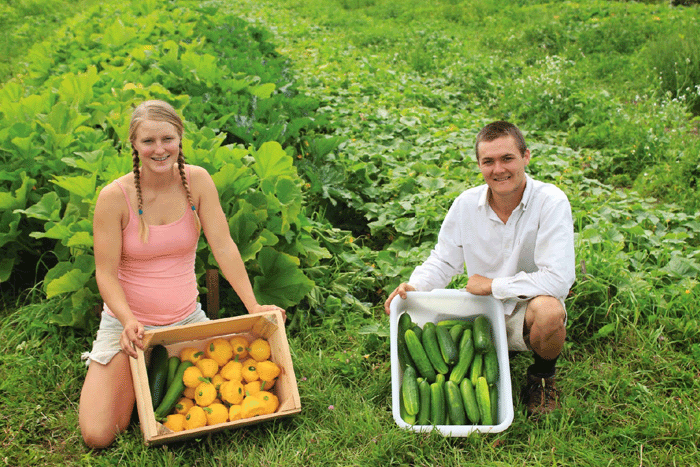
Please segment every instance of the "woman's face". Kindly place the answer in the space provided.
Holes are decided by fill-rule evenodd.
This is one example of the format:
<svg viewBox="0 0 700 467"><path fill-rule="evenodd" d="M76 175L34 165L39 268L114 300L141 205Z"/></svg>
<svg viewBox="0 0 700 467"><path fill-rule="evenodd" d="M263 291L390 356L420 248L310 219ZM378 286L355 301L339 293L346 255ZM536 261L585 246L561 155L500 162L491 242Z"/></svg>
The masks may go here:
<svg viewBox="0 0 700 467"><path fill-rule="evenodd" d="M138 127L136 131L133 146L138 154L143 169L157 173L167 173L177 161L180 150L180 139L176 127L172 124L167 122L150 120L144 120Z"/></svg>

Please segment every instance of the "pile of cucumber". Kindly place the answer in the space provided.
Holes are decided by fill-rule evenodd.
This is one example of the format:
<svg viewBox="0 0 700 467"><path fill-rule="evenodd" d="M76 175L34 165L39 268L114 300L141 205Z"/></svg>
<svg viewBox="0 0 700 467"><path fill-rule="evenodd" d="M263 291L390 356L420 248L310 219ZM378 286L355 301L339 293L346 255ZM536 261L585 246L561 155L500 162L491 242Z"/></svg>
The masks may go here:
<svg viewBox="0 0 700 467"><path fill-rule="evenodd" d="M181 361L177 355L169 357L167 349L162 345L158 344L152 347L147 373L154 412L157 421L163 421L172 410L175 405L184 392L185 386L183 382L183 377L185 370L194 364L188 360Z"/></svg>
<svg viewBox="0 0 700 467"><path fill-rule="evenodd" d="M499 367L497 355L493 340L491 323L485 315L476 315L473 320L452 319L425 323L422 328L413 322L409 314L405 312L399 316L397 342L399 364L403 375L400 393L401 418L410 425L495 425L497 420Z"/></svg>

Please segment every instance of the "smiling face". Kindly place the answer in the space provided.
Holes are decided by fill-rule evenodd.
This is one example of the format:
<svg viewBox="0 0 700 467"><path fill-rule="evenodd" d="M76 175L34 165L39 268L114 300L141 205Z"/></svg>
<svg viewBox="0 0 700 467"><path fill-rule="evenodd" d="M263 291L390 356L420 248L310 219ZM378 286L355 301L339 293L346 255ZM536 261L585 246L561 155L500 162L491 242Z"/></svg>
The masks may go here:
<svg viewBox="0 0 700 467"><path fill-rule="evenodd" d="M499 137L491 141L481 141L478 145L478 163L482 174L491 191L493 199L497 201L520 201L526 185L525 168L530 160L530 153L527 149L521 154L515 139L511 135Z"/></svg>
<svg viewBox="0 0 700 467"><path fill-rule="evenodd" d="M141 162L144 170L160 172L172 168L177 161L180 154L180 145L184 128L183 121L172 106L166 102L159 100L150 100L142 103L133 111L129 129L129 140L132 146L134 158L134 170L138 171L138 163Z"/></svg>
<svg viewBox="0 0 700 467"><path fill-rule="evenodd" d="M140 159L143 169L158 173L163 172L168 172L177 161L180 150L180 137L176 127L171 123L163 121L150 120L146 119L139 123L134 133L132 144Z"/></svg>

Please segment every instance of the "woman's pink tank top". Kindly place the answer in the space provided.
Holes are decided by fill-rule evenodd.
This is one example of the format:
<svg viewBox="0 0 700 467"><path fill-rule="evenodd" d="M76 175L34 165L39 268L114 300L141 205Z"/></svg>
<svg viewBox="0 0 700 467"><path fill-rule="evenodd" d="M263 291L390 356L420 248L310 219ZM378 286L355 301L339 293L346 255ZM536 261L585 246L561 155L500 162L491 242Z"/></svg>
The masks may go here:
<svg viewBox="0 0 700 467"><path fill-rule="evenodd" d="M164 225L149 225L149 236L148 243L142 243L139 237L139 220L131 205L128 195L122 184L116 181L124 193L129 210L129 220L122 232L122 254L118 270L118 277L131 310L135 317L144 325L167 325L182 320L196 310L198 293L195 272L195 257L200 233L195 226L194 214L188 206L180 219L172 223ZM104 311L114 316L105 303ZM189 166L186 172L189 184Z"/></svg>

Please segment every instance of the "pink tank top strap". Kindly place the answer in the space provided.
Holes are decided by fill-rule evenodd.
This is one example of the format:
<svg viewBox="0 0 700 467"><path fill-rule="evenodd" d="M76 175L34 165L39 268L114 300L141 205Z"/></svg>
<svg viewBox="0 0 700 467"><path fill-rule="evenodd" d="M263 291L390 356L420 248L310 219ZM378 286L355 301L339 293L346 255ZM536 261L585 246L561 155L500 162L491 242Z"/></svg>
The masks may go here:
<svg viewBox="0 0 700 467"><path fill-rule="evenodd" d="M124 195L129 211L130 217L134 216L136 214L135 213L131 205L129 197L125 188L120 181L115 179L114 181L120 188Z"/></svg>
<svg viewBox="0 0 700 467"><path fill-rule="evenodd" d="M129 197L125 188L121 182L117 179L113 180L120 188L123 193L126 200L129 211L131 217L136 215L136 213L132 207ZM185 174L187 183L191 186L190 183L190 166L185 163Z"/></svg>

